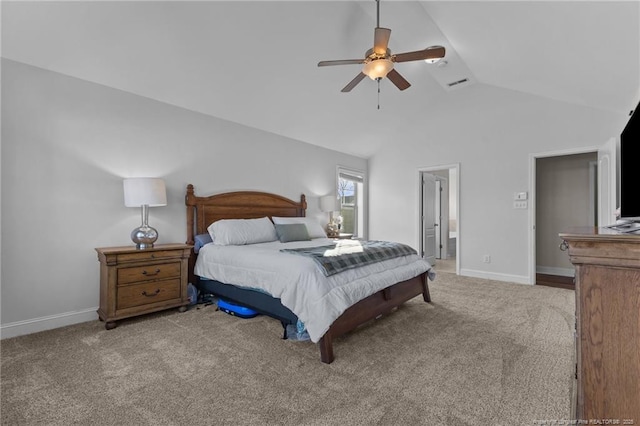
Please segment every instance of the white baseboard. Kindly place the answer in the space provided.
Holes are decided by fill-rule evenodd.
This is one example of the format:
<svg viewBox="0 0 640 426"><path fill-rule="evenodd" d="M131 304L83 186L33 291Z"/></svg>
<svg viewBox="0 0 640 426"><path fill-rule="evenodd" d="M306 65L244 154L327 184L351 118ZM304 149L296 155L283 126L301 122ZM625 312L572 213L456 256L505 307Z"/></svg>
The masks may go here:
<svg viewBox="0 0 640 426"><path fill-rule="evenodd" d="M70 312L32 319L0 325L0 338L2 339L20 336L70 325L89 321L93 321L97 319L97 307L80 311Z"/></svg>
<svg viewBox="0 0 640 426"><path fill-rule="evenodd" d="M536 273L552 275L570 277L574 277L575 273L575 268L564 268L554 267L536 266Z"/></svg>
<svg viewBox="0 0 640 426"><path fill-rule="evenodd" d="M465 276L477 278L488 279L515 283L522 284L532 284L529 280L529 276L512 275L508 274L496 273L475 270L465 269L460 269L460 275Z"/></svg>

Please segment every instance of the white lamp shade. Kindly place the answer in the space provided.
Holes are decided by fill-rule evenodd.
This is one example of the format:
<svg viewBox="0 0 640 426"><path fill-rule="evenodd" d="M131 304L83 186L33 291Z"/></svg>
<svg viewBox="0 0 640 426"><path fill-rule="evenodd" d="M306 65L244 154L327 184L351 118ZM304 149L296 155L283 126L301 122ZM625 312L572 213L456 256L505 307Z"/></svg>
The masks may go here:
<svg viewBox="0 0 640 426"><path fill-rule="evenodd" d="M331 212L338 211L339 209L337 201L337 198L333 195L328 195L320 198L320 206L322 211L325 212Z"/></svg>
<svg viewBox="0 0 640 426"><path fill-rule="evenodd" d="M167 206L165 181L160 178L128 178L123 180L125 207L139 207L143 205L147 205L151 207L162 206Z"/></svg>

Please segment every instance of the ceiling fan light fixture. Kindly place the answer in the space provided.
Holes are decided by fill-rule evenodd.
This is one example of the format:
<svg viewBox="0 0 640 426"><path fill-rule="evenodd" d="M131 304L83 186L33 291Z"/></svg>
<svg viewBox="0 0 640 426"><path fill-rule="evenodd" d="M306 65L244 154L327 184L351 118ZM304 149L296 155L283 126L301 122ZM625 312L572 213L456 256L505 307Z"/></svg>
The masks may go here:
<svg viewBox="0 0 640 426"><path fill-rule="evenodd" d="M362 69L362 73L366 75L373 80L380 78L384 78L394 67L393 63L390 59L386 58L379 58L381 59L376 59L366 62Z"/></svg>

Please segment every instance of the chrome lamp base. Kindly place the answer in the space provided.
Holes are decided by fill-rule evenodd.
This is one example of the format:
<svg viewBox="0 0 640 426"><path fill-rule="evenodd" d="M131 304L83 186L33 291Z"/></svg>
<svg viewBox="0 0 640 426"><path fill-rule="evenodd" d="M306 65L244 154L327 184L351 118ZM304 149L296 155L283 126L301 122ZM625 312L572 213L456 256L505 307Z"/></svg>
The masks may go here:
<svg viewBox="0 0 640 426"><path fill-rule="evenodd" d="M143 225L137 228L132 231L131 236L132 241L136 244L136 249L144 249L153 248L154 244L158 237L157 231L153 227Z"/></svg>
<svg viewBox="0 0 640 426"><path fill-rule="evenodd" d="M131 237L132 241L136 244L136 249L144 249L153 248L154 244L158 237L158 233L156 229L148 225L148 215L149 205L142 205L141 207L142 225L131 232Z"/></svg>

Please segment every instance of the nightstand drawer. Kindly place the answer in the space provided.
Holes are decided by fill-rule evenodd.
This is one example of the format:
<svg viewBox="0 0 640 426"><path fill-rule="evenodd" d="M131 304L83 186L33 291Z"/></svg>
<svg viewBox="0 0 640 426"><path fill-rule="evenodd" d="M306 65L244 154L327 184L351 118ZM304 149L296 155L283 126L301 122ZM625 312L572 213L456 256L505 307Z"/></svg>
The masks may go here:
<svg viewBox="0 0 640 426"><path fill-rule="evenodd" d="M181 274L181 262L174 262L172 263L142 266L137 267L123 268L118 269L118 285L151 280L156 280L175 277L179 277Z"/></svg>
<svg viewBox="0 0 640 426"><path fill-rule="evenodd" d="M143 262L154 260L179 257L180 253L173 250L163 250L147 251L141 250L141 251L119 254L117 256L117 263L145 261Z"/></svg>
<svg viewBox="0 0 640 426"><path fill-rule="evenodd" d="M180 278L167 280L150 282L126 286L118 287L117 294L117 309L123 309L174 299L178 299L181 297L180 290Z"/></svg>

